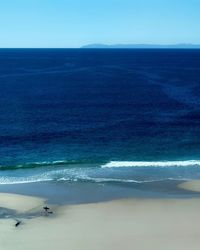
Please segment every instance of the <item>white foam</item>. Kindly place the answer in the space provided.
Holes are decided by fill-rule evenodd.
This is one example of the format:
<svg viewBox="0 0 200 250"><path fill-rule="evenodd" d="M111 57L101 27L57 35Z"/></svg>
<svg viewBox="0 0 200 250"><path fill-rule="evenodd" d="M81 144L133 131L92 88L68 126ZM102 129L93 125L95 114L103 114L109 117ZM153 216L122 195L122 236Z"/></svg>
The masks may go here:
<svg viewBox="0 0 200 250"><path fill-rule="evenodd" d="M183 161L112 161L104 165L102 165L102 168L107 168L124 167L182 167L200 166L200 160L187 160Z"/></svg>
<svg viewBox="0 0 200 250"><path fill-rule="evenodd" d="M38 182L51 181L54 179L18 179L20 180L13 179L15 180L11 179L7 178L9 179L3 179L5 180L0 179L0 185L7 185L22 184L33 183Z"/></svg>

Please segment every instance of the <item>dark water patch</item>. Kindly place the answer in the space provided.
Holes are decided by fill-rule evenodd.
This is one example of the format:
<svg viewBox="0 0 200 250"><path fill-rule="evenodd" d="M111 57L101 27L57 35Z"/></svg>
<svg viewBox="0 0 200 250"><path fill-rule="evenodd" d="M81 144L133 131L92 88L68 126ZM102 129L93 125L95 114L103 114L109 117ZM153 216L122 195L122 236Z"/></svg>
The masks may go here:
<svg viewBox="0 0 200 250"><path fill-rule="evenodd" d="M0 207L0 219L13 219L13 225L15 225L18 221L19 223L16 227L21 224L23 219L31 219L37 217L43 216L46 214L44 214L42 206L41 207L41 211L33 212L29 211L27 212L21 213L13 209L6 208L2 207Z"/></svg>

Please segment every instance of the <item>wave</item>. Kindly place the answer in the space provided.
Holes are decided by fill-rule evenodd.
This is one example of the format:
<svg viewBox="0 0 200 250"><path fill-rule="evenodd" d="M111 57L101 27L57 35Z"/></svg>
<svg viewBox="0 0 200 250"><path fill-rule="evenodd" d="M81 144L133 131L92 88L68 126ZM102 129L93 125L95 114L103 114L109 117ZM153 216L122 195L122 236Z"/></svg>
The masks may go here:
<svg viewBox="0 0 200 250"><path fill-rule="evenodd" d="M26 184L30 183L43 182L53 181L53 179L45 179L41 178L33 179L29 178L31 179L19 179L21 178L15 179L10 178L1 180L0 178L0 185L7 185L22 184Z"/></svg>
<svg viewBox="0 0 200 250"><path fill-rule="evenodd" d="M101 178L91 177L87 177L83 179L75 179L75 181L81 181L79 180L85 181L89 181L97 183L105 183L109 182L113 183L139 183L137 184L148 183L158 182L169 181L188 181L192 179L186 178L163 178L153 179L145 180L127 179L109 178ZM68 181L71 179L63 177L59 179L57 180L59 181Z"/></svg>
<svg viewBox="0 0 200 250"><path fill-rule="evenodd" d="M11 165L0 165L0 171L7 170L28 169L44 167L52 167L56 169L56 167L63 166L67 166L68 168L77 166L81 165L81 167L87 166L93 163L94 167L98 166L102 168L115 168L120 167L118 168L127 167L187 167L200 166L200 160L196 160L174 161L112 161L105 163L103 163L100 161L89 159L82 159L78 160L61 160L49 161L33 162L29 162L21 164Z"/></svg>
<svg viewBox="0 0 200 250"><path fill-rule="evenodd" d="M163 178L144 180L128 179L108 178L100 178L90 177L88 176L83 178L79 177L69 178L71 177L63 177L56 179L52 177L53 178L48 178L42 177L36 176L38 177L20 178L15 178L11 177L5 178L0 178L0 185L5 185L24 184L32 183L43 182L57 181L60 182L83 182L100 183L104 184L105 183L133 183L137 184L150 183L156 182L173 181L188 181L192 179L180 178Z"/></svg>
<svg viewBox="0 0 200 250"><path fill-rule="evenodd" d="M41 167L50 166L56 167L57 166L64 166L69 165L90 164L95 162L91 160L56 160L54 161L49 161L33 162L21 164L11 165L0 165L0 170L10 170L25 169Z"/></svg>
<svg viewBox="0 0 200 250"><path fill-rule="evenodd" d="M200 167L200 160L186 160L184 161L112 161L103 165L102 164L102 168L109 168L126 167L191 167L196 166Z"/></svg>
<svg viewBox="0 0 200 250"><path fill-rule="evenodd" d="M94 160L83 159L85 160L60 160L29 163L10 166L1 166L0 170L6 170L1 172L0 179L0 185L11 184L18 184L40 182L47 182L51 181L60 182L73 182L106 183L136 183L134 184L168 181L184 181L189 177L193 178L197 176L198 168L194 168L190 173L191 174L185 173L185 169L178 171L178 170L172 173L166 167L200 167L200 160L174 161L111 161L102 165L102 163ZM166 172L152 171L146 171L145 167L155 167L166 168ZM127 171L123 168L133 168ZM121 168L116 171L115 168Z"/></svg>

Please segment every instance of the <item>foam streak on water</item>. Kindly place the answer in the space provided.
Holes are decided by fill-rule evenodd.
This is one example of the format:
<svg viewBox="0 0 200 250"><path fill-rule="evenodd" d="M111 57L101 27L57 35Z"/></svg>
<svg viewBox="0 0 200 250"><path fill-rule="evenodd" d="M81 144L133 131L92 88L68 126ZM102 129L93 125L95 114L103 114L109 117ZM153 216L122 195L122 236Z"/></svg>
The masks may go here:
<svg viewBox="0 0 200 250"><path fill-rule="evenodd" d="M183 167L200 166L200 160L186 160L184 161L112 161L102 166L102 168L107 168L124 167Z"/></svg>

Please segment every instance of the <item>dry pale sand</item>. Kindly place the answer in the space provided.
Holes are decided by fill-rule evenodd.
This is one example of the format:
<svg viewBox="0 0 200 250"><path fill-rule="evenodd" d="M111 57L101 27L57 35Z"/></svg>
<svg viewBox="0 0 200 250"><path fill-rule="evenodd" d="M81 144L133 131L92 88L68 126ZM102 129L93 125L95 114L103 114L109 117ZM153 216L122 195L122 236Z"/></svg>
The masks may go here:
<svg viewBox="0 0 200 250"><path fill-rule="evenodd" d="M15 228L11 219L2 219L0 222L0 250L39 250L41 249L50 250L113 250L130 249L143 250L200 250L200 199L191 199L177 200L173 199L157 200L146 200L132 199L130 200L121 200L102 203L66 206L58 208L52 216L44 217L40 217L25 221L20 227ZM22 205L29 200L33 207L40 205L43 201L29 197L13 196L13 200L21 199L18 203L18 210L20 202Z"/></svg>
<svg viewBox="0 0 200 250"><path fill-rule="evenodd" d="M190 181L179 184L179 188L180 188L192 191L199 192L200 192L200 180L193 180L191 181Z"/></svg>

